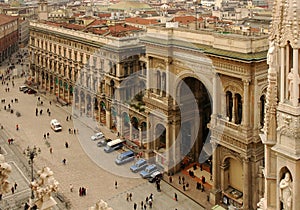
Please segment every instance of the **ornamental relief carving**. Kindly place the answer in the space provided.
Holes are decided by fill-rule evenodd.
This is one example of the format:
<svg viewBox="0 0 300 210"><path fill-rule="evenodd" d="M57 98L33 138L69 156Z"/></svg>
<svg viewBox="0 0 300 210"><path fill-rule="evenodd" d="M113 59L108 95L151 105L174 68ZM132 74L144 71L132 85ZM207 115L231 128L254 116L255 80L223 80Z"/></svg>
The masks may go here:
<svg viewBox="0 0 300 210"><path fill-rule="evenodd" d="M241 162L242 162L241 154L238 153L230 149L223 146L222 146L220 150L220 152L222 156L221 160L223 161L221 162L224 162L226 158L232 156L236 158Z"/></svg>
<svg viewBox="0 0 300 210"><path fill-rule="evenodd" d="M300 118L291 116L284 113L278 113L277 116L277 121L278 125L277 132L281 135L296 139L300 139Z"/></svg>

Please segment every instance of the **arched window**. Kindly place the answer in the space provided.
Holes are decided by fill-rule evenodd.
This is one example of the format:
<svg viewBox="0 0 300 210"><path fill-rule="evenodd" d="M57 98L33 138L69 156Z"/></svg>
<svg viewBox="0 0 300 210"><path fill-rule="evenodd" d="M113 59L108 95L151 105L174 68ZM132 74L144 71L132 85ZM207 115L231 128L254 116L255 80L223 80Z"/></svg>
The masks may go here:
<svg viewBox="0 0 300 210"><path fill-rule="evenodd" d="M265 95L262 95L260 98L260 124L262 128L264 125L264 117L265 111L264 113L266 100Z"/></svg>
<svg viewBox="0 0 300 210"><path fill-rule="evenodd" d="M232 114L233 102L232 93L229 91L227 91L226 94L226 115L231 123L232 120Z"/></svg>
<svg viewBox="0 0 300 210"><path fill-rule="evenodd" d="M237 124L241 124L242 118L242 99L240 94L235 94L236 110L235 114L236 113L235 123Z"/></svg>

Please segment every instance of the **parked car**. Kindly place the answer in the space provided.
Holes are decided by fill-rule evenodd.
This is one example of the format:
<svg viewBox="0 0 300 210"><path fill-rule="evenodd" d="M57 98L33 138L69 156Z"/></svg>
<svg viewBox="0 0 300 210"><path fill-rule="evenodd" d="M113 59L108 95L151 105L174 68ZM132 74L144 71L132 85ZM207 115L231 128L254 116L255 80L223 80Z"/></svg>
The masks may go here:
<svg viewBox="0 0 300 210"><path fill-rule="evenodd" d="M28 89L28 87L24 85L20 86L19 87L19 91L25 91L23 90Z"/></svg>
<svg viewBox="0 0 300 210"><path fill-rule="evenodd" d="M150 183L154 183L156 180L161 179L162 179L163 175L160 171L155 171L155 172L151 174L151 175L148 179L148 180Z"/></svg>
<svg viewBox="0 0 300 210"><path fill-rule="evenodd" d="M110 139L104 139L100 140L98 143L97 141L97 146L100 147L106 146L108 142L113 141Z"/></svg>
<svg viewBox="0 0 300 210"><path fill-rule="evenodd" d="M146 170L141 171L140 174L143 178L147 178L151 176L151 174L155 172L156 171L158 171L157 166L154 164L148 166L144 169Z"/></svg>
<svg viewBox="0 0 300 210"><path fill-rule="evenodd" d="M101 132L99 132L97 133L92 136L91 135L91 140L93 140L93 141L105 138L103 133Z"/></svg>
<svg viewBox="0 0 300 210"><path fill-rule="evenodd" d="M139 171L144 170L148 165L146 160L144 159L139 159L135 164L130 167L130 170L135 173Z"/></svg>
<svg viewBox="0 0 300 210"><path fill-rule="evenodd" d="M36 90L30 89L26 92L29 94L36 94L38 92Z"/></svg>
<svg viewBox="0 0 300 210"><path fill-rule="evenodd" d="M129 162L134 160L135 155L133 151L129 150L129 151L124 152L118 155L115 161L116 164L119 165Z"/></svg>

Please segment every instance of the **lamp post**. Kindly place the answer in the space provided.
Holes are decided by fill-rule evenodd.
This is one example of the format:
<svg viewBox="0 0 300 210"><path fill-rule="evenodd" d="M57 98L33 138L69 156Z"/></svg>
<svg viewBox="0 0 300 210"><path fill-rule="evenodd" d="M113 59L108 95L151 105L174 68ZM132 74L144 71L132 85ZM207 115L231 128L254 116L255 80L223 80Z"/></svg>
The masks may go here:
<svg viewBox="0 0 300 210"><path fill-rule="evenodd" d="M41 152L41 149L36 147L35 144L33 148L30 148L28 145L27 149L24 150L24 154L29 158L29 164L31 164L31 179L32 183L34 181L33 168L33 161L36 156ZM34 199L34 192L32 188L31 191L31 199Z"/></svg>

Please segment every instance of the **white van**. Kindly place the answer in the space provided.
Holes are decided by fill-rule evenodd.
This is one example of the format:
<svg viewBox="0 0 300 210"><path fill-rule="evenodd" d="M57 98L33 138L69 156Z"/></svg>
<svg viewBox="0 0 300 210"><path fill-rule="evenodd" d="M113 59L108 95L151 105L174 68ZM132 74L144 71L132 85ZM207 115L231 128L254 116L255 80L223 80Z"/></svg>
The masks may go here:
<svg viewBox="0 0 300 210"><path fill-rule="evenodd" d="M62 130L62 126L61 125L56 119L52 119L50 123L51 128L55 131L55 132L60 131Z"/></svg>

